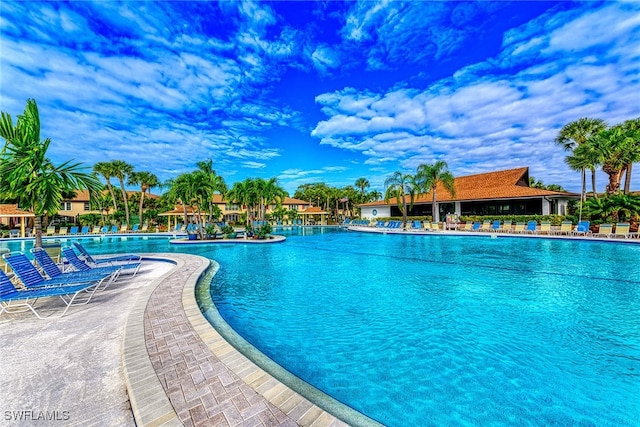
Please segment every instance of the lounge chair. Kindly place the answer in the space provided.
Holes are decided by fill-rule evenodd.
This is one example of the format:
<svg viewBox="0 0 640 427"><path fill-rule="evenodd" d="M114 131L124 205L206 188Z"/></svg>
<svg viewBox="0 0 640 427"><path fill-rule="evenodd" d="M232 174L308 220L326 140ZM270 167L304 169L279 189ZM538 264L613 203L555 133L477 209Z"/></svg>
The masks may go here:
<svg viewBox="0 0 640 427"><path fill-rule="evenodd" d="M101 226L100 232L101 234L105 234L109 233L109 231L110 227L108 226L103 226L102 228Z"/></svg>
<svg viewBox="0 0 640 427"><path fill-rule="evenodd" d="M472 227L472 222L466 221L463 226L458 229L458 230L463 231L470 231Z"/></svg>
<svg viewBox="0 0 640 427"><path fill-rule="evenodd" d="M109 232L112 234L114 234L118 233L119 227L117 225L113 225L110 230Z"/></svg>
<svg viewBox="0 0 640 427"><path fill-rule="evenodd" d="M69 234L73 235L77 235L79 232L79 227L77 226L72 226L69 230Z"/></svg>
<svg viewBox="0 0 640 427"><path fill-rule="evenodd" d="M612 236L613 232L613 225L611 224L600 224L599 227L598 232L593 234L595 236L604 237L608 238Z"/></svg>
<svg viewBox="0 0 640 427"><path fill-rule="evenodd" d="M630 227L630 223L617 223L616 225L615 232L614 232L612 237L617 237L630 238L631 236L629 231Z"/></svg>
<svg viewBox="0 0 640 427"><path fill-rule="evenodd" d="M51 286L72 285L90 282L101 284L104 280L112 277L112 273L100 275L96 274L90 275L70 275L66 273L61 274L53 278L47 279L40 274L40 273L25 255L20 252L11 252L13 253L4 254L3 257L18 278L26 288L33 289L43 288Z"/></svg>
<svg viewBox="0 0 640 427"><path fill-rule="evenodd" d="M94 226L91 232L93 234L100 234L101 232L101 227L99 226Z"/></svg>
<svg viewBox="0 0 640 427"><path fill-rule="evenodd" d="M562 221L560 228L560 229L554 231L552 234L559 235L563 234L567 235L571 234L573 230L573 226L571 221Z"/></svg>
<svg viewBox="0 0 640 427"><path fill-rule="evenodd" d="M149 225L145 223L142 227L140 231L144 233L148 232L148 229Z"/></svg>
<svg viewBox="0 0 640 427"><path fill-rule="evenodd" d="M46 251L40 248L35 248L31 250L31 252L35 259L47 276L51 279L60 279L64 277L64 280L72 282L79 282L89 280L100 280L109 276L111 276L109 282L105 286L105 287L116 279L120 272L118 269L103 270L80 271L64 273L47 253Z"/></svg>
<svg viewBox="0 0 640 427"><path fill-rule="evenodd" d="M107 266L101 266L97 265L93 266L89 265L86 261L78 257L78 256L71 247L65 247L62 249L63 257L78 271L92 271L101 272L118 271L118 274L124 273L128 273L135 277L141 265L141 262L134 262L118 264L111 264Z"/></svg>
<svg viewBox="0 0 640 427"><path fill-rule="evenodd" d="M18 229L13 229L9 230L9 238L17 238L21 237L20 234L20 230Z"/></svg>
<svg viewBox="0 0 640 427"><path fill-rule="evenodd" d="M481 225L479 229L479 231L491 231L491 221L489 220L484 220Z"/></svg>
<svg viewBox="0 0 640 427"><path fill-rule="evenodd" d="M524 233L525 227L525 226L524 222L517 222L514 229L513 228L513 233L521 234Z"/></svg>
<svg viewBox="0 0 640 427"><path fill-rule="evenodd" d="M421 221L417 220L414 220L411 227L412 231L422 230L422 226Z"/></svg>
<svg viewBox="0 0 640 427"><path fill-rule="evenodd" d="M542 221L540 225L540 229L537 232L537 234L546 234L550 235L552 233L551 226L551 222L549 221Z"/></svg>
<svg viewBox="0 0 640 427"><path fill-rule="evenodd" d="M58 230L58 235L63 236L67 235L68 233L68 227L60 227L59 232Z"/></svg>
<svg viewBox="0 0 640 427"><path fill-rule="evenodd" d="M90 263L98 265L101 264L125 263L132 262L136 262L138 263L142 260L140 255L128 254L116 256L102 257L93 257L80 242L73 242L74 247L80 252L82 258L86 261Z"/></svg>
<svg viewBox="0 0 640 427"><path fill-rule="evenodd" d="M50 243L46 244L43 244L42 247L47 253L54 261L56 263L60 263L61 257L61 245L58 243Z"/></svg>
<svg viewBox="0 0 640 427"><path fill-rule="evenodd" d="M472 224L471 232L472 231L480 231L481 225L482 224L478 221L477 221Z"/></svg>
<svg viewBox="0 0 640 427"><path fill-rule="evenodd" d="M494 220L490 228L490 231L495 232L501 231L501 224L500 220Z"/></svg>
<svg viewBox="0 0 640 427"><path fill-rule="evenodd" d="M529 233L534 234L532 233L537 233L537 223L535 220L531 220L529 221L528 221L527 225L524 231L524 233Z"/></svg>
<svg viewBox="0 0 640 427"><path fill-rule="evenodd" d="M138 233L139 231L140 224L134 224L132 227L131 232L134 233Z"/></svg>
<svg viewBox="0 0 640 427"><path fill-rule="evenodd" d="M580 221L576 227L573 231L573 235L581 235L586 236L590 234L591 234L590 227L590 221Z"/></svg>
<svg viewBox="0 0 640 427"><path fill-rule="evenodd" d="M10 251L10 250L6 248L0 248L0 271L2 271L6 273L8 273L9 269L9 267L7 263L5 261L3 257L2 259L2 254L11 252Z"/></svg>
<svg viewBox="0 0 640 427"><path fill-rule="evenodd" d="M48 226L45 233L46 236L51 236L55 235L55 230L56 230L55 226Z"/></svg>
<svg viewBox="0 0 640 427"><path fill-rule="evenodd" d="M99 283L92 282L75 285L60 286L37 289L18 290L4 273L0 270L0 315L5 312L10 313L25 311L24 309L29 309L40 319L55 317L61 317L65 315L69 308L73 305L88 304L99 285ZM38 299L51 297L60 297L65 305L65 309L57 316L52 316L42 317L37 311L34 306ZM76 299L81 294L87 297L82 299Z"/></svg>
<svg viewBox="0 0 640 427"><path fill-rule="evenodd" d="M89 234L89 226L83 226L81 229L80 234L84 235Z"/></svg>

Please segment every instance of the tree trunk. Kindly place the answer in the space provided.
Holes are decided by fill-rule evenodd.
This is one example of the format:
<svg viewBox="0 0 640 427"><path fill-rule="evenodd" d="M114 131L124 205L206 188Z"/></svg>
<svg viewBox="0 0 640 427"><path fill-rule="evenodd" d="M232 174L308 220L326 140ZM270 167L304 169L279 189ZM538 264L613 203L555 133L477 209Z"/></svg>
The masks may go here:
<svg viewBox="0 0 640 427"><path fill-rule="evenodd" d="M439 223L439 211L437 207L436 198L436 189L432 187L432 221L436 223Z"/></svg>
<svg viewBox="0 0 640 427"><path fill-rule="evenodd" d="M592 185L592 189L593 197L597 199L598 198L596 188L596 173L595 169L592 169L591 171Z"/></svg>
<svg viewBox="0 0 640 427"><path fill-rule="evenodd" d="M632 163L629 163L626 168L625 181L624 190L624 194L629 194L630 192L630 186L632 170Z"/></svg>
<svg viewBox="0 0 640 427"><path fill-rule="evenodd" d="M42 246L42 217L38 215L36 215L34 219L35 242L35 248L41 248Z"/></svg>
<svg viewBox="0 0 640 427"><path fill-rule="evenodd" d="M407 218L407 208L406 201L404 193L402 196L403 206L402 212L403 216L403 227L406 226Z"/></svg>
<svg viewBox="0 0 640 427"><path fill-rule="evenodd" d="M141 191L139 207L139 223L142 224L143 222L143 205L145 190L144 187Z"/></svg>
<svg viewBox="0 0 640 427"><path fill-rule="evenodd" d="M114 211L117 211L117 203L114 190L109 179L109 177L105 176L106 184L108 188L111 195L114 207Z"/></svg>
<svg viewBox="0 0 640 427"><path fill-rule="evenodd" d="M586 199L586 169L584 168L583 167L581 171L582 187L581 198L581 202L584 202Z"/></svg>
<svg viewBox="0 0 640 427"><path fill-rule="evenodd" d="M130 217L128 204L128 200L127 193L124 187L124 183L123 179L120 179L121 191L124 203L125 213L126 223L128 227L130 224Z"/></svg>
<svg viewBox="0 0 640 427"><path fill-rule="evenodd" d="M620 183L622 170L617 170L610 168L605 165L602 170L608 175L609 179L609 183L607 186L607 193L609 195L618 193L620 189Z"/></svg>

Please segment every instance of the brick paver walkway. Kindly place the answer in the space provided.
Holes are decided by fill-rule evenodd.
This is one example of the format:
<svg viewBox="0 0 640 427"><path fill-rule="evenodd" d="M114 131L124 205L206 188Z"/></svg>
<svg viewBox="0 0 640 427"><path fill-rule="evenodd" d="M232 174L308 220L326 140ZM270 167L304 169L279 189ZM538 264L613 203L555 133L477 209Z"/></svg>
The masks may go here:
<svg viewBox="0 0 640 427"><path fill-rule="evenodd" d="M181 422L186 426L202 425L219 426L297 426L294 421L252 389L231 371L212 353L193 328L180 304L185 278L201 266L198 261L191 261L160 284L151 296L144 315L146 345L152 365Z"/></svg>

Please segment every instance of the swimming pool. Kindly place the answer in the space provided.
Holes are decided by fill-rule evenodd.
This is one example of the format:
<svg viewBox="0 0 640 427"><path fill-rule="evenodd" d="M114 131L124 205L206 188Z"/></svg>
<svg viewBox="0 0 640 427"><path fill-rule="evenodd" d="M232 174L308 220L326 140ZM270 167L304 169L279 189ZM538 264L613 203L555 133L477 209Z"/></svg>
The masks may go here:
<svg viewBox="0 0 640 427"><path fill-rule="evenodd" d="M640 415L640 315L640 246L601 242L479 237L375 235L329 230L304 229L301 234L291 233L284 244L251 246L170 247L166 240L129 238L125 248L118 239L90 240L89 247L95 251L192 252L215 259L221 266L211 285L211 295L225 321L260 350L298 376L340 400L386 425L454 424L459 425L509 424L530 425L636 425Z"/></svg>

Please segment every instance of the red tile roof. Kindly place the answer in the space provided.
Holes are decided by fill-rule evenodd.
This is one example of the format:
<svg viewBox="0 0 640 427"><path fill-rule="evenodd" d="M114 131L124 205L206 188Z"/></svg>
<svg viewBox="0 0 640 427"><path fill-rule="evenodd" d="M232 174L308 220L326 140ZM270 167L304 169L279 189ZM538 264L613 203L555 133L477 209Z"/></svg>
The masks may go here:
<svg viewBox="0 0 640 427"><path fill-rule="evenodd" d="M556 196L563 195L573 197L578 196L574 193L544 190L529 187L529 176L528 167L472 175L455 178L455 198L439 183L436 189L437 202L444 202L494 199L524 198L531 197ZM414 203L430 203L432 199L432 193L416 195ZM386 203L381 200L357 206L378 206ZM388 204L396 204L396 198L390 200Z"/></svg>
<svg viewBox="0 0 640 427"><path fill-rule="evenodd" d="M32 217L35 215L28 211L18 208L18 204L0 204L0 217Z"/></svg>

